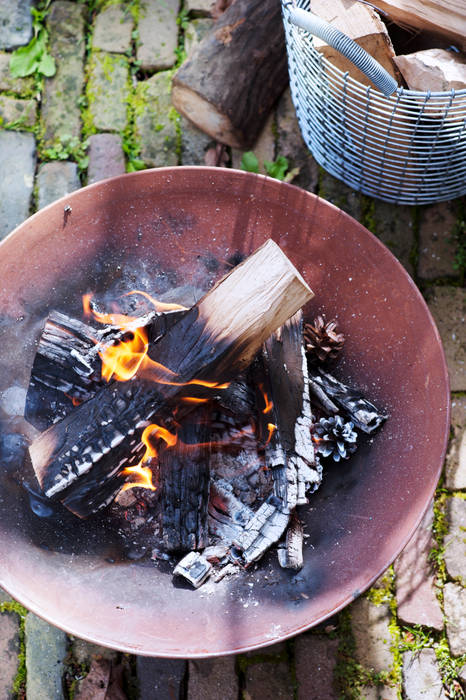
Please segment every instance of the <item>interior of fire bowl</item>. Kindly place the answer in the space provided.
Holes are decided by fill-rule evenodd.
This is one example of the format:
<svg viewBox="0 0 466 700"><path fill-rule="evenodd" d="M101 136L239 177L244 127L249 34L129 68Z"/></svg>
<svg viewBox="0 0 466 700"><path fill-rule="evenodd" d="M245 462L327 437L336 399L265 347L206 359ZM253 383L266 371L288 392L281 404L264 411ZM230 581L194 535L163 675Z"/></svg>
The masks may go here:
<svg viewBox="0 0 466 700"><path fill-rule="evenodd" d="M324 620L361 594L391 563L409 539L421 519L436 486L446 448L449 420L447 371L438 333L423 299L407 273L386 248L358 222L316 195L262 176L226 169L182 167L151 170L117 177L84 188L43 209L21 225L0 245L0 301L2 340L0 362L1 468L0 545L0 585L29 609L69 633L88 640L138 654L173 657L201 657L257 648L284 639ZM303 310L307 321L321 313L337 320L347 339L334 375L355 387L390 416L379 432L362 444L350 460L326 465L321 487L299 511L305 526L304 565L300 572L279 568L275 547L260 562L237 575L195 590L173 582L171 565L120 552L118 534L99 519L49 518L46 504L32 512L23 479L37 489L26 448L37 433L22 417L35 346L47 314L54 309L82 318L81 295L92 292L101 299L137 288L156 296L175 286L189 285L205 291L230 268L232 261L253 252L270 237L278 243L316 294Z"/></svg>

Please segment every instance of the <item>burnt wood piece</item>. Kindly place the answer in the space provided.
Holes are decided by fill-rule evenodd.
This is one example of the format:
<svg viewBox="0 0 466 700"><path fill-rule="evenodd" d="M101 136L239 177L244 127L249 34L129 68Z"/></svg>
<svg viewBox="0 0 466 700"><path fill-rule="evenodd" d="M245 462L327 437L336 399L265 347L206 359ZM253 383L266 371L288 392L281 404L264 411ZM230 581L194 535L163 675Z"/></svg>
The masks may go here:
<svg viewBox="0 0 466 700"><path fill-rule="evenodd" d="M31 372L31 377L26 399L25 410L25 419L39 430L44 430L52 424L68 415L75 405L92 398L107 382L101 378L101 360L99 354L104 348L124 338L127 333L138 328L146 328L150 342L155 342L184 314L185 309L161 313L150 312L135 320L123 332L118 326L106 325L97 328L70 317L62 312L52 311L46 320L43 331L39 339L37 351Z"/></svg>
<svg viewBox="0 0 466 700"><path fill-rule="evenodd" d="M388 416L380 412L375 405L363 397L359 391L349 387L328 373L311 365L309 369L310 386L312 394L314 386L318 387L317 399L319 400L319 394L325 396L329 402L337 407L338 411L327 411L324 401L320 402L323 409L331 415L338 412L346 415L353 423L358 428L364 432L369 434L378 429Z"/></svg>
<svg viewBox="0 0 466 700"><path fill-rule="evenodd" d="M215 397L216 402L222 410L235 418L236 424L240 424L247 421L253 416L255 408L255 392L253 387L245 375L241 375L230 382L229 386L220 392Z"/></svg>
<svg viewBox="0 0 466 700"><path fill-rule="evenodd" d="M289 512L293 511L297 504L307 504L306 492L317 488L320 484L322 471L320 465L316 464L315 453L311 436L312 420L305 349L303 342L303 327L302 312L299 311L267 339L262 349L262 367L264 375L264 381L259 383L259 393L265 393L262 398L257 396L264 406L266 394L270 403L260 411L262 430L262 441L266 442L265 451L267 466L272 469L274 484L274 492Z"/></svg>
<svg viewBox="0 0 466 700"><path fill-rule="evenodd" d="M193 587L197 589L205 582L212 572L212 565L198 552L189 552L176 566L173 572L173 575L182 577L188 581Z"/></svg>
<svg viewBox="0 0 466 700"><path fill-rule="evenodd" d="M285 531L290 519L290 514L287 508L283 506L282 500L272 494L259 508L245 526L242 531L233 541L233 545L240 551L242 562L247 566L251 563L260 559L267 549L268 549L281 538Z"/></svg>
<svg viewBox="0 0 466 700"><path fill-rule="evenodd" d="M278 550L278 558L280 566L297 570L301 569L303 565L303 526L295 510L291 517L289 525L286 534L285 542Z"/></svg>
<svg viewBox="0 0 466 700"><path fill-rule="evenodd" d="M276 0L235 0L200 43L197 49L176 73L173 80L172 101L176 109L218 142L237 148L248 148L255 142L272 108L288 83L286 50L280 2Z"/></svg>
<svg viewBox="0 0 466 700"><path fill-rule="evenodd" d="M166 412L188 388L182 384L194 379L225 382L234 378L248 366L266 338L314 295L297 270L274 242L269 239L264 245L226 275L149 350L149 356L173 372L168 383L161 383L161 379L167 379L167 373L151 367L139 368L138 375L129 381L110 383L91 399L77 407L73 412L40 435L30 446L31 461L41 488L48 497L60 498L62 492L79 479L84 489L88 479L94 480L92 473L97 467L101 486L108 480L119 479L119 474L124 468L132 465L132 444L127 438L139 438L142 430L159 411ZM206 389L208 396L213 390Z"/></svg>
<svg viewBox="0 0 466 700"><path fill-rule="evenodd" d="M207 517L210 486L210 472L209 463L210 451L208 422L209 414L208 408L204 408L192 412L183 422L177 432L177 442L173 445L165 445L158 449L162 515L161 519L163 544L166 551L171 551L203 549L208 543Z"/></svg>
<svg viewBox="0 0 466 700"><path fill-rule="evenodd" d="M241 535L243 528L251 519L254 515L254 511L248 506L243 503L234 495L232 485L223 479L219 479L211 482L208 510L208 515L209 533L230 545L236 537Z"/></svg>

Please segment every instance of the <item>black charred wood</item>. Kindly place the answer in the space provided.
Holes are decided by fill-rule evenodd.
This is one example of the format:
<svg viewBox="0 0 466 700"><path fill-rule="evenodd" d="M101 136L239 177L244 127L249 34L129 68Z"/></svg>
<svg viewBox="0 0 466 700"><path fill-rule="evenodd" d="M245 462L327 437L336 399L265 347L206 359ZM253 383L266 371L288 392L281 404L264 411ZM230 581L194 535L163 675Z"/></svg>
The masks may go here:
<svg viewBox="0 0 466 700"><path fill-rule="evenodd" d="M164 548L169 551L204 549L208 542L208 531L207 520L210 485L210 470L209 463L210 451L208 417L209 413L207 409L201 410L197 409L180 426L177 433L177 441L175 445L162 447L159 452L159 473L161 493L162 523L162 537Z"/></svg>
<svg viewBox="0 0 466 700"><path fill-rule="evenodd" d="M313 367L309 367L310 384L318 387L319 392L326 396L330 403L337 406L337 411L330 411L326 410L326 414L331 415L337 412L340 413L352 422L358 428L364 432L369 434L378 429L388 416L380 411L376 406L365 398L359 390L351 388L328 373L319 368ZM321 404L325 411L325 402L321 400Z"/></svg>

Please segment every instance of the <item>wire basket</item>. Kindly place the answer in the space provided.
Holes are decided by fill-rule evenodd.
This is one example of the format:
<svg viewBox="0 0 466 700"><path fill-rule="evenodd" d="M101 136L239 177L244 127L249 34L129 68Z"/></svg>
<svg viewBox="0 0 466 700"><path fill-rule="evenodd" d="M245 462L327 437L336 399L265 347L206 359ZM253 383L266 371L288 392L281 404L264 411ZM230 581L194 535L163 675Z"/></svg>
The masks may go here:
<svg viewBox="0 0 466 700"><path fill-rule="evenodd" d="M466 90L443 92L423 92L403 89L376 61L352 40L308 11L310 6L309 0L281 0L287 47L291 93L303 139L317 162L328 172L356 190L387 202L412 205L452 199L466 194ZM319 36L351 60L378 88L362 84L334 66L314 47L313 35Z"/></svg>

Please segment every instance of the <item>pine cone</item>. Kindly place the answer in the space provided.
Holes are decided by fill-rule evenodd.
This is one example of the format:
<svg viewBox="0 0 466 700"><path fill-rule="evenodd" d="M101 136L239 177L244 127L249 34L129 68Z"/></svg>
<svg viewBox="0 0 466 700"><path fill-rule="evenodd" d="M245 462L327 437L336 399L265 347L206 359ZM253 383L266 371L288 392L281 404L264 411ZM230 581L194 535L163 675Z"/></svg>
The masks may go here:
<svg viewBox="0 0 466 700"><path fill-rule="evenodd" d="M314 321L314 325L308 323L304 325L304 341L309 360L314 361L318 360L322 363L328 359L332 359L336 357L342 348L345 341L344 334L336 332L337 325L336 321L331 321L327 323L324 316L319 315Z"/></svg>
<svg viewBox="0 0 466 700"><path fill-rule="evenodd" d="M357 447L357 433L353 430L354 426L351 421L345 423L343 418L339 415L328 418L321 418L315 428L314 442L317 443L317 452L324 457L331 456L337 463L341 459L348 459Z"/></svg>

